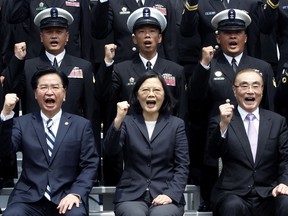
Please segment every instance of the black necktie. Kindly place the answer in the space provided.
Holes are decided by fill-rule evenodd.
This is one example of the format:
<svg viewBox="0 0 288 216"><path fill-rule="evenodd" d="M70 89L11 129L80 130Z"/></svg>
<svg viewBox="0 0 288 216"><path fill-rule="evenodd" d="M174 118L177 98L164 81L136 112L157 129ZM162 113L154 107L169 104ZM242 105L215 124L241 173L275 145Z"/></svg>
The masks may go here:
<svg viewBox="0 0 288 216"><path fill-rule="evenodd" d="M138 4L139 8L143 7L144 6L142 2L142 0L138 0Z"/></svg>
<svg viewBox="0 0 288 216"><path fill-rule="evenodd" d="M238 71L237 70L237 66L235 58L233 58L231 64L234 72Z"/></svg>
<svg viewBox="0 0 288 216"><path fill-rule="evenodd" d="M152 65L150 61L147 61L146 66L146 70L152 70L152 66L151 68Z"/></svg>
<svg viewBox="0 0 288 216"><path fill-rule="evenodd" d="M58 65L56 57L54 58L53 67L56 69L58 69Z"/></svg>

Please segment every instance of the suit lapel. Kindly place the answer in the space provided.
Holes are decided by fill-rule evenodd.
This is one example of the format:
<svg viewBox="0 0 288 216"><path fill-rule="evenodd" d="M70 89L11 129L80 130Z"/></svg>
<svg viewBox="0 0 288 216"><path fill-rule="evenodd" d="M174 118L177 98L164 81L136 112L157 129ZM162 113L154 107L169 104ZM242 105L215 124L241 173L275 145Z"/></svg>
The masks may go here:
<svg viewBox="0 0 288 216"><path fill-rule="evenodd" d="M135 72L132 74L137 74L137 76L133 75L135 78L136 76L138 80L138 77L141 77L146 71L146 69L144 65L139 56L138 56L133 59L132 70Z"/></svg>
<svg viewBox="0 0 288 216"><path fill-rule="evenodd" d="M51 67L52 65L50 61L46 55L47 54L44 54L40 56L40 61L38 65L36 66L39 67L44 67L48 66Z"/></svg>
<svg viewBox="0 0 288 216"><path fill-rule="evenodd" d="M149 138L148 132L144 119L142 115L134 115L133 121L135 122L136 127L138 127L140 131L143 135L148 143L152 143L153 141L161 132L166 126L169 123L168 118L169 120L168 116L164 115L166 116L159 115L159 118L158 118L153 132L151 137L151 141Z"/></svg>
<svg viewBox="0 0 288 216"><path fill-rule="evenodd" d="M161 133L168 123L168 117L166 116L159 115L158 119L155 126L151 139L151 144L157 136Z"/></svg>
<svg viewBox="0 0 288 216"><path fill-rule="evenodd" d="M70 55L66 54L65 54L60 66L59 69L63 72L69 77L69 76L73 69L75 65L75 62L73 66L72 63L73 63L71 58Z"/></svg>
<svg viewBox="0 0 288 216"><path fill-rule="evenodd" d="M50 160L50 156L48 154L48 148L46 140L45 131L43 124L43 121L40 115L40 112L36 112L38 113L34 113L32 120L32 124L37 135L37 137L41 146L47 161L48 164ZM37 143L36 141L35 143Z"/></svg>
<svg viewBox="0 0 288 216"><path fill-rule="evenodd" d="M242 70L243 69L250 68L254 68L253 63L248 60L250 59L248 59L246 54L244 53L243 53L242 57L238 65L238 71Z"/></svg>
<svg viewBox="0 0 288 216"><path fill-rule="evenodd" d="M61 117L58 129L52 154L52 159L51 157L50 163L52 163L56 155L63 140L70 127L71 123L72 123L70 119L71 117L72 116L68 114L63 112Z"/></svg>
<svg viewBox="0 0 288 216"><path fill-rule="evenodd" d="M145 71L146 73L146 68L143 63L139 56L138 56L133 59L133 63L132 67L134 72L139 76L142 76ZM166 70L166 66L162 59L158 57L156 61L154 67L153 65L153 70L161 74L163 74Z"/></svg>
<svg viewBox="0 0 288 216"><path fill-rule="evenodd" d="M209 0L209 2L212 8L214 8L216 12L216 14L221 11L225 10L225 8L221 0Z"/></svg>
<svg viewBox="0 0 288 216"><path fill-rule="evenodd" d="M142 115L133 115L133 120L135 124L136 128L137 126L138 128L142 134L145 138L147 142L147 143L151 143L150 142L149 138L148 133L144 119Z"/></svg>
<svg viewBox="0 0 288 216"><path fill-rule="evenodd" d="M249 141L244 125L241 117L238 111L236 110L231 120L230 125L235 135L238 139L248 159L251 164L251 166L254 166L254 162L252 153Z"/></svg>
<svg viewBox="0 0 288 216"><path fill-rule="evenodd" d="M217 63L216 63L221 72L228 78L226 79L229 79L232 84L233 82L233 78L234 80L235 73L232 68L232 67L225 57L223 53L222 53L218 59L217 58Z"/></svg>
<svg viewBox="0 0 288 216"><path fill-rule="evenodd" d="M164 62L161 58L158 57L153 68L153 70L157 71L158 73L163 74L166 72L166 66Z"/></svg>
<svg viewBox="0 0 288 216"><path fill-rule="evenodd" d="M131 13L139 8L138 4L137 4L136 0L131 0L133 1L129 0L124 0L124 4L125 4L127 8L130 8L128 9L132 12Z"/></svg>
<svg viewBox="0 0 288 216"><path fill-rule="evenodd" d="M268 138L269 134L270 131L272 126L271 124L270 117L267 117L263 111L262 109L259 110L260 114L260 118L259 127L258 138L257 151L256 155L255 166L257 166L257 165L261 159L261 155L262 155L264 150L267 143Z"/></svg>

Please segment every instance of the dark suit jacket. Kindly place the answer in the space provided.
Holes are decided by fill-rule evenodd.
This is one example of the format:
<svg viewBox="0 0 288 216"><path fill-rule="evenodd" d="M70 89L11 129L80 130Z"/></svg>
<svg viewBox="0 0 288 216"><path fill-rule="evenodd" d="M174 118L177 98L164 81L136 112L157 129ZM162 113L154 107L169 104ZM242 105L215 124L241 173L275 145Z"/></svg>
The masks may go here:
<svg viewBox="0 0 288 216"><path fill-rule="evenodd" d="M146 72L146 70L138 54L133 60L126 61L107 67L105 63L103 62L96 76L95 88L96 94L99 99L106 100L110 100L115 98L119 101L125 100L129 101L132 90L136 82L140 76ZM153 67L153 70L161 74L164 78L173 97L178 101L174 109L173 114L183 119L187 118L187 93L185 87L186 86L185 75L183 71L183 67L175 63L159 57ZM169 85L170 81L175 83Z"/></svg>
<svg viewBox="0 0 288 216"><path fill-rule="evenodd" d="M66 53L59 68L63 72L68 76L69 80L69 86L66 95L66 101L64 102L62 107L64 111L75 114L83 116L88 119L92 122L93 128L95 127L95 98L94 94L93 73L91 63L87 61L70 55ZM34 92L31 86L31 79L33 75L38 69L47 66L51 66L51 63L45 53L39 57L34 58L26 60L25 65L26 87L24 98L24 104L23 108L25 113L33 112L39 109L38 103L35 99ZM83 78L73 78L73 69L78 69L74 67L82 69L83 74Z"/></svg>
<svg viewBox="0 0 288 216"><path fill-rule="evenodd" d="M215 189L210 200L217 201L218 196L221 196L226 193L234 194L242 196L245 195L254 187L258 194L262 197L272 196L271 191L277 184L281 183L288 184L288 132L285 118L277 114L267 110L261 109L259 111L260 116L258 140L256 159L254 163L248 138L240 115L236 107L231 121L228 127L225 139L221 137L219 122L219 118L213 118L210 123L209 128L207 147L208 152L212 157L217 158L222 157L223 167L220 177L215 185Z"/></svg>
<svg viewBox="0 0 288 216"><path fill-rule="evenodd" d="M280 54L280 57L278 67L278 75L281 76L282 68L283 70L283 66L287 61L288 63L288 30L287 26L288 18L288 0L281 0L280 3L278 10L278 19L276 32L277 34L277 38L274 39L277 40L278 45Z"/></svg>
<svg viewBox="0 0 288 216"><path fill-rule="evenodd" d="M117 155L121 151L123 151L125 164L123 173L115 193L114 202L130 201L139 198L148 187L153 198L160 194L164 194L168 196L174 201L183 205L185 204L183 193L187 182L189 161L188 144L185 132L185 128L183 120L172 116L160 114L150 141L147 129L142 115L138 115L126 116L119 130L117 130L112 124L108 131L103 144L104 151L111 156Z"/></svg>
<svg viewBox="0 0 288 216"><path fill-rule="evenodd" d="M40 29L34 23L34 19L37 14L46 8L55 7L63 8L72 14L74 21L69 27L69 40L66 47L69 54L89 60L90 60L91 40L91 19L89 5L89 0L78 0L72 1L60 0L54 1L56 0L9 0L7 10L7 20L11 23L20 23L27 19L30 19L29 33L27 49L27 58L38 57L44 49L40 40Z"/></svg>
<svg viewBox="0 0 288 216"><path fill-rule="evenodd" d="M190 112L194 114L197 126L201 125L202 131L206 131L207 125L211 117L218 115L219 111L219 106L224 103L225 103L226 99L230 99L231 103L236 106L237 102L232 89L233 81L235 74L230 64L222 53L220 53L211 61L210 70L206 70L203 66L199 64L192 75L188 85L189 99L191 101ZM261 105L262 107L270 110L274 110L274 102L275 88L273 84L273 72L271 66L267 63L261 60L243 54L237 69L239 71L243 69L252 68L260 70L263 75L264 81L264 91ZM211 166L217 166L219 162L208 155L204 155L204 163ZM206 132L203 133L199 132L196 135L200 141L202 146L206 146Z"/></svg>
<svg viewBox="0 0 288 216"><path fill-rule="evenodd" d="M201 51L201 40L200 36L198 32L194 32L193 36L187 37L183 36L180 32L180 29L183 11L186 0L172 0L171 3L175 9L176 13L176 25L177 43L178 55L177 62L182 65L191 64L197 64L200 58ZM193 71L192 70L189 74L193 73Z"/></svg>
<svg viewBox="0 0 288 216"><path fill-rule="evenodd" d="M2 109L4 102L6 93L15 93L19 96L22 95L24 85L25 85L22 78L23 76L24 60L20 60L16 58L18 57L13 56L7 68L5 68L3 72L0 74L5 77L3 85L4 86L0 85L0 105L1 109ZM17 178L17 167L16 154L0 158L0 177L5 178ZM16 114L17 116L19 112L19 107L17 106L14 110Z"/></svg>
<svg viewBox="0 0 288 216"><path fill-rule="evenodd" d="M270 7L268 5L264 11L263 2L260 0L231 0L229 4L229 8L234 8L244 10L248 12L252 20L246 31L248 36L247 45L247 51L249 55L254 57L261 58L261 50L260 31L269 34L274 26L277 18L277 12ZM181 31L183 35L189 36L193 35L195 31L195 28L198 29L201 39L202 43L202 47L210 46L215 46L217 43L215 37L215 31L216 29L212 26L211 21L214 16L221 11L223 11L225 8L221 0L194 0L195 3L198 3L198 10L190 11L186 9L183 16L182 21ZM266 52L271 53L271 50L265 50ZM270 57L274 60L274 56Z"/></svg>
<svg viewBox="0 0 288 216"><path fill-rule="evenodd" d="M91 125L89 121L81 117L63 112L60 121L53 152L51 160L49 157L43 122L39 112L1 122L0 120L1 129L0 134L1 138L0 143L0 153L8 155L20 151L23 153L22 173L9 199L9 204L17 202L34 202L39 200L43 197L48 181L52 191L51 198L53 203L58 204L63 197L69 193L80 194L82 201L87 206L86 201L93 184L93 182L96 178L96 173L99 161L99 157L95 147L95 142Z"/></svg>
<svg viewBox="0 0 288 216"><path fill-rule="evenodd" d="M288 100L287 102L288 94L288 85L287 81L288 77L288 64L287 62L284 66L283 70L283 74L281 74L276 90L275 99L275 108L276 112L286 117L287 123L288 121Z"/></svg>
<svg viewBox="0 0 288 216"><path fill-rule="evenodd" d="M130 60L133 56L138 54L139 51L135 45L132 40L131 34L127 27L127 20L130 14L139 8L135 0L115 0L113 1L108 1L104 3L98 3L92 10L92 35L98 39L102 39L106 37L109 33L113 32L114 36L114 42L117 46L117 50L115 58L115 61L118 62L126 60ZM175 32L176 30L176 24L175 11L171 4L168 0L146 0L144 6L147 7L153 7L160 10L165 16L168 24L166 29L164 33L163 41L159 48L159 52L160 56L175 62L177 61L176 36ZM135 51L131 48L136 47Z"/></svg>
<svg viewBox="0 0 288 216"><path fill-rule="evenodd" d="M3 85L0 85L0 105L1 109L3 107L5 95L8 93L15 93L19 96L21 95L23 90L24 84L21 77L23 76L24 60L20 60L15 56L13 56L10 63L7 68L6 67L2 73L1 71L1 75L5 77Z"/></svg>
<svg viewBox="0 0 288 216"><path fill-rule="evenodd" d="M208 116L212 117L219 114L219 105L225 103L226 99L230 99L231 103L237 104L232 88L233 80L235 76L235 72L233 71L232 67L223 54L224 53L219 53L219 55L211 61L210 70L207 70L199 64L193 74L188 85L189 93L190 98L194 104L200 106L204 110L208 111ZM261 103L262 107L270 110L274 110L274 101L275 89L272 69L270 65L262 60L251 57L245 54L243 54L238 66L237 71L248 68L257 69L262 73L264 80L264 91L263 98Z"/></svg>

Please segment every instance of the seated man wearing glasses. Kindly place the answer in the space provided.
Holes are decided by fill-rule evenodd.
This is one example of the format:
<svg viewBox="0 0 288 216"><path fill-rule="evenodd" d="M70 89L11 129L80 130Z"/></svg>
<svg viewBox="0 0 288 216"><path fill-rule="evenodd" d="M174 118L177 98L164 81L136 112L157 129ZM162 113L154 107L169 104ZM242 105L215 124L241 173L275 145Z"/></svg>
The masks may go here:
<svg viewBox="0 0 288 216"><path fill-rule="evenodd" d="M202 171L202 178L200 188L201 194L207 208L209 209L209 205L211 190L218 176L218 161L208 156L204 156L204 148L206 141L206 133L208 120L219 113L219 105L223 104L228 98L231 104L237 104L232 88L233 82L236 72L246 68L253 68L261 71L265 86L262 97L261 106L269 110L274 110L274 100L275 88L273 84L273 72L271 66L267 63L261 60L248 56L244 50L247 40L246 27L250 24L251 20L250 16L245 12L237 9L227 9L215 15L211 22L213 26L217 29L216 39L221 49L216 52L215 48L211 46L202 48L202 58L192 75L188 85L189 97L193 106L189 112L196 116L195 121L201 125L199 132L191 131L203 142L198 142L202 150L204 161L204 165ZM208 118L203 120L203 117Z"/></svg>
<svg viewBox="0 0 288 216"><path fill-rule="evenodd" d="M22 170L21 175L11 194L6 208L3 214L5 216L17 216L15 215L28 216L34 215L43 216L58 216L62 215L71 216L88 216L88 196L90 192L97 175L97 169L99 165L99 155L95 147L96 145L90 121L82 117L68 113L62 110L62 104L65 99L69 81L65 74L50 67L42 71L36 71L33 75L31 81L31 86L40 109L41 110L15 118L13 109L20 98L14 93L6 94L3 108L1 112L0 129L0 156L4 156L22 152L23 156Z"/></svg>
<svg viewBox="0 0 288 216"><path fill-rule="evenodd" d="M211 204L214 216L246 216L251 215L272 216L270 215L284 216L288 215L288 211L287 207L288 201L288 162L288 133L286 121L284 117L265 109L259 107L263 94L264 82L261 73L253 69L245 69L238 72L237 73L233 83L233 91L237 101L238 105L236 106L227 102L219 106L220 116L211 119L208 132L207 153L214 159L222 158L223 168L220 176L213 189L211 197Z"/></svg>

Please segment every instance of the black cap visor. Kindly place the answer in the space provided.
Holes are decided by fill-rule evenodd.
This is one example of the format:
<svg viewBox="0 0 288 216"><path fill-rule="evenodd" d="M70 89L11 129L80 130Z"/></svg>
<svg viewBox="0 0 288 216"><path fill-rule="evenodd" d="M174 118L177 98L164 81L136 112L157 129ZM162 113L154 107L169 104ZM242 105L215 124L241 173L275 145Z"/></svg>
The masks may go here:
<svg viewBox="0 0 288 216"><path fill-rule="evenodd" d="M67 20L61 17L48 17L50 18L43 19L40 23L40 29L50 28L51 27L55 27L68 28L68 24Z"/></svg>
<svg viewBox="0 0 288 216"><path fill-rule="evenodd" d="M219 22L218 26L218 30L245 30L246 28L245 24L243 20L233 19L235 20L226 20Z"/></svg>
<svg viewBox="0 0 288 216"><path fill-rule="evenodd" d="M137 29L141 27L142 26L147 25L151 25L157 27L161 33L161 27L158 21L156 21L158 20L152 17L146 18L142 17L138 19L135 23L133 27L133 32Z"/></svg>

